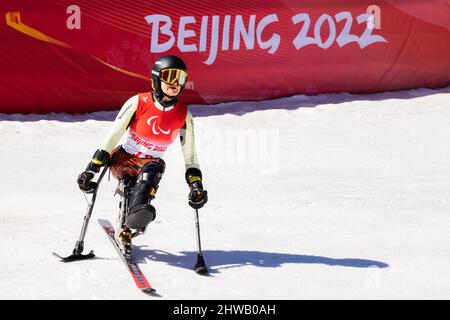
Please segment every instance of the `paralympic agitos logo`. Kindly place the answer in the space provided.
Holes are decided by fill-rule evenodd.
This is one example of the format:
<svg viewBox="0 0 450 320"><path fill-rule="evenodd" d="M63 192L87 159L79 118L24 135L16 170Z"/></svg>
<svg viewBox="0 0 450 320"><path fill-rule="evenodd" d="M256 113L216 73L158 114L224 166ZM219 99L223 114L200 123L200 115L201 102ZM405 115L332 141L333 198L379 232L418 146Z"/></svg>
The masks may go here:
<svg viewBox="0 0 450 320"><path fill-rule="evenodd" d="M194 16L180 16L177 29L173 31L174 24L170 16L159 14L145 16L146 21L151 27L150 52L155 53L166 52L176 45L181 52L205 52L209 51L208 59L203 62L208 65L212 64L216 59L219 51L235 50L241 50L241 41L247 50L254 50L256 46L272 54L276 53L284 36L277 33L268 34L267 27L280 21L277 14L269 14L257 20L256 15L251 15L245 24L243 15L229 16L202 16L199 22ZM380 25L380 21L375 21L376 15L366 12L359 15L355 19L350 11L343 11L332 16L324 13L315 21L311 21L309 13L299 13L291 17L292 24L301 26L295 39L290 40L297 50L310 45L315 45L323 49L327 49L335 43L341 47L345 46L353 42L357 43L361 49L379 42L388 42L383 36L373 34L375 24ZM365 24L364 32L357 34L352 31L352 26ZM327 39L323 39L321 35L322 27L329 30ZM200 34L196 35L194 28L198 28L200 22ZM337 32L337 26L340 22L344 26ZM162 37L167 40L160 42ZM190 43L185 43L188 38Z"/></svg>
<svg viewBox="0 0 450 320"><path fill-rule="evenodd" d="M147 120L147 124L152 128L152 131L154 135L158 135L161 133L166 134L164 135L169 135L171 131L170 129L166 130L163 130L157 123L157 119L160 117L158 116L152 116ZM157 124L157 128L156 126Z"/></svg>

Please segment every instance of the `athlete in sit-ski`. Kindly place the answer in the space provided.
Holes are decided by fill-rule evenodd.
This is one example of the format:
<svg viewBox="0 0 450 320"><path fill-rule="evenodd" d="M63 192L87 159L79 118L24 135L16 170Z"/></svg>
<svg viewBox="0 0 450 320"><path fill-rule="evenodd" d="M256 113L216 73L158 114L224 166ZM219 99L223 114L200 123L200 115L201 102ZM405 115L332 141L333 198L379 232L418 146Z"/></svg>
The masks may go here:
<svg viewBox="0 0 450 320"><path fill-rule="evenodd" d="M190 189L188 198L190 206L197 209L202 207L207 201L207 191L202 188L202 174L199 167L195 150L193 120L192 116L185 105L177 100L183 90L187 80L187 69L185 63L179 58L175 56L164 56L157 60L152 69L152 82L153 92L142 93L132 97L124 104L115 120L111 129L84 172L80 174L77 181L80 189L86 192L92 191L92 179L102 166L111 166L111 172L115 178L120 179L125 176L136 177L136 183L133 188L129 205L129 212L125 219L125 223L117 236L117 240L125 246L131 246L132 229L141 230L155 219L155 208L149 203L154 199L158 184L165 170L165 163L162 158L167 147L175 140L179 132L186 169L185 177ZM125 141L122 145L116 146L125 133Z"/></svg>

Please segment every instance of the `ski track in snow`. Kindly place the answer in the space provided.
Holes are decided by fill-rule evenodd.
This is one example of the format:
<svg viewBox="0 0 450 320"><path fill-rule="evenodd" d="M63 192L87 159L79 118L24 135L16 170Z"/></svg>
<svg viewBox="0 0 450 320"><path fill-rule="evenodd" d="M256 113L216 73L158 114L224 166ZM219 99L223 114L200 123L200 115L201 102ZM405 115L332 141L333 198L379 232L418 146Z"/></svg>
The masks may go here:
<svg viewBox="0 0 450 320"><path fill-rule="evenodd" d="M203 278L191 271L197 257L193 210L188 207L181 148L176 140L165 155L167 167L154 204L157 209L157 217L146 234L135 239L135 255L148 279L164 299L367 299L450 298L450 175L448 139L450 135L450 87L439 89L422 89L366 95L326 94L309 97L303 95L261 102L236 102L207 106L190 106L195 118L197 147L205 185L209 194L209 202L200 212L203 250L212 276ZM50 253L55 251L62 255L70 254L80 231L86 203L75 182L106 133L117 112L97 112L89 114L9 115L0 114L1 145L0 224L3 240L0 244L0 299L150 299L138 290L96 220L102 217L115 222L119 200L113 197L115 182L104 177L85 242L85 252L94 249L98 259L67 264L60 263Z"/></svg>

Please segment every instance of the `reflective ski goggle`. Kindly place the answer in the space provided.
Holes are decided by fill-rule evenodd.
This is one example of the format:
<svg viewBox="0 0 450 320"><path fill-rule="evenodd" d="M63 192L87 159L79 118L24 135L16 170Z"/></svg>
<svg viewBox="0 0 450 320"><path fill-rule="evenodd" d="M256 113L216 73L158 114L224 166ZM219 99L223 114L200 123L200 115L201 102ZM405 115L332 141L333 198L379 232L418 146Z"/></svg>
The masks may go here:
<svg viewBox="0 0 450 320"><path fill-rule="evenodd" d="M187 74L185 71L178 69L165 69L161 71L160 79L167 84L184 86L186 84L187 78Z"/></svg>

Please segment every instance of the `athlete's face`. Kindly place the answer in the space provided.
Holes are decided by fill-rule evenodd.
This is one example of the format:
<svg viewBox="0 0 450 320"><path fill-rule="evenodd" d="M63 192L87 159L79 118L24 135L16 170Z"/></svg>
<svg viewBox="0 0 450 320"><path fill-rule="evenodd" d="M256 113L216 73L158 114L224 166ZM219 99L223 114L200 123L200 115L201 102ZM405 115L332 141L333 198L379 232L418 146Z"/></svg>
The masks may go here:
<svg viewBox="0 0 450 320"><path fill-rule="evenodd" d="M169 84L167 84L162 81L161 82L161 86L162 90L166 95L171 96L173 97L178 95L181 89L181 86ZM164 97L164 99L168 99L170 98Z"/></svg>

